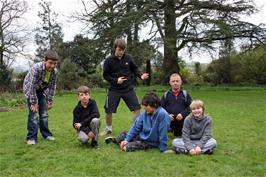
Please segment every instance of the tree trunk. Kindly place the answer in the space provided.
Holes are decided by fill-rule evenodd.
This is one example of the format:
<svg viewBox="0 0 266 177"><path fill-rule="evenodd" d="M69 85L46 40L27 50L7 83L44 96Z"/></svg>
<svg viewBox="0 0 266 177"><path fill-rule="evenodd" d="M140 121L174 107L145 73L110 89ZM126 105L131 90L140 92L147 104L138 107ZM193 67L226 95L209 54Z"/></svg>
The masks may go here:
<svg viewBox="0 0 266 177"><path fill-rule="evenodd" d="M175 4L174 1L170 0L166 0L165 3L164 13L165 27L164 46L164 51L163 66L163 70L164 82L167 83L169 78L170 74L174 72L178 72L179 74L180 69L178 63L178 59L176 47L176 39L175 14L175 8L173 8Z"/></svg>

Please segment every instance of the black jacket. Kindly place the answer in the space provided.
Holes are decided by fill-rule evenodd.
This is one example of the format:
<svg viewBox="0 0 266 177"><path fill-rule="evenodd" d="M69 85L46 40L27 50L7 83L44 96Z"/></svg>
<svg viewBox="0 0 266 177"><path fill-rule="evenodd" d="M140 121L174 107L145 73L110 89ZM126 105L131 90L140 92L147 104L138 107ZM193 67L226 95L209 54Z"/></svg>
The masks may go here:
<svg viewBox="0 0 266 177"><path fill-rule="evenodd" d="M108 81L110 84L110 90L121 91L127 91L133 88L134 86L134 82L135 76L139 77L140 78L142 73L140 71L134 62L131 56L127 54L124 54L122 58L120 59L114 55L109 56L105 61L104 64L103 71L103 75L104 79ZM117 84L118 77L122 77L123 76L128 79L121 84Z"/></svg>
<svg viewBox="0 0 266 177"><path fill-rule="evenodd" d="M90 123L93 118L99 118L100 116L98 108L95 100L91 99L90 98L87 107L85 108L81 105L80 100L78 103L76 107L74 108L73 113L73 128L75 123L81 123L82 126L80 127L89 127Z"/></svg>

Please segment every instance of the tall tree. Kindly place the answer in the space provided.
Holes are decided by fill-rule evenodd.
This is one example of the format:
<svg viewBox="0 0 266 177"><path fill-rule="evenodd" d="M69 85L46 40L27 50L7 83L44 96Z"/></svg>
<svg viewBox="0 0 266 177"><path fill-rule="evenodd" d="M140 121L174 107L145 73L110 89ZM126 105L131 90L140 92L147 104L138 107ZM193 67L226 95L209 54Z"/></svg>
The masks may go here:
<svg viewBox="0 0 266 177"><path fill-rule="evenodd" d="M25 34L26 28L21 21L23 19L23 15L27 12L28 8L28 5L26 1L14 0L0 0L0 64L1 68L5 67L5 68L10 66L15 59L18 54L23 54L23 50L25 45L26 37L22 34Z"/></svg>
<svg viewBox="0 0 266 177"><path fill-rule="evenodd" d="M132 26L132 22L138 22L137 25L148 21L152 22L150 31L151 31L152 38L157 38L159 33L160 38L164 45L164 52L163 65L164 75L167 76L172 71L180 72L179 64L181 61L178 56L181 50L186 48L191 54L194 49L213 49L214 43L229 39L249 39L251 44L259 42L260 43L265 43L266 29L261 25L259 26L239 20L241 15L250 15L257 11L253 4L252 0L208 0L204 1L200 0L138 0L130 1L130 5L127 4L128 1L120 0L113 1L107 0L92 0L96 4L96 8L91 13L87 13L83 16L86 23L90 24L94 18L92 27L100 26L104 28L105 34L109 33L113 34L124 29L125 26L130 27ZM136 13L132 7L132 4L138 5ZM104 37L103 33L98 33L99 36ZM106 11L107 8L111 8L113 10ZM107 22L113 22L111 26ZM130 10L127 9L131 6ZM111 3L116 5L109 4Z"/></svg>
<svg viewBox="0 0 266 177"><path fill-rule="evenodd" d="M57 51L59 50L60 46L63 42L63 35L61 26L60 26L56 20L58 15L58 14L51 10L51 2L49 2L42 0L39 4L42 9L43 10L38 12L38 17L40 17L41 21L39 24L39 27L36 28L35 41L38 46L36 50L37 54L35 55L37 56L36 60L38 61L43 59L44 52L48 49L53 49Z"/></svg>
<svg viewBox="0 0 266 177"><path fill-rule="evenodd" d="M60 50L62 54L61 55L62 58L70 58L71 62L75 63L78 68L78 74L83 77L87 76L96 72L96 68L100 63L101 62L104 55L100 48L97 47L97 43L93 40L88 39L87 37L83 37L82 35L76 35L73 41L64 43L63 47Z"/></svg>
<svg viewBox="0 0 266 177"><path fill-rule="evenodd" d="M179 65L178 54L182 49L187 48L189 52L193 52L193 49L204 48L213 49L213 44L217 41L240 38L238 39L248 38L250 41L265 42L265 29L260 26L257 26L240 20L240 15L249 15L256 11L255 8L250 0L233 1L225 0L208 1L194 0L178 0L174 1L170 0L165 0L163 1L152 1L153 6L145 11L144 8L144 13L148 14L153 22L155 24L164 43L164 54L163 67L165 74L172 70L180 71Z"/></svg>

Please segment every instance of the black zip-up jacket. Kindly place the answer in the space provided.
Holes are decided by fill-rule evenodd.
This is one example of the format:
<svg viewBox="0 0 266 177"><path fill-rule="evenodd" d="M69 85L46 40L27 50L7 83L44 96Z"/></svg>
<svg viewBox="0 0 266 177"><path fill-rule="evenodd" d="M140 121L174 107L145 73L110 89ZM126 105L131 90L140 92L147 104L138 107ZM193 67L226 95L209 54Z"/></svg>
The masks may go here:
<svg viewBox="0 0 266 177"><path fill-rule="evenodd" d="M177 97L176 97L170 89L165 96L165 97L163 96L161 100L161 105L168 113L169 114L173 114L175 118L180 112L182 114L183 118L182 122L188 116L190 112L190 108L189 107L192 101L192 100L191 96L187 93L187 98L185 98L182 89Z"/></svg>
<svg viewBox="0 0 266 177"><path fill-rule="evenodd" d="M82 106L80 100L78 103L76 107L74 108L73 113L73 126L75 129L74 124L77 123L81 123L82 126L80 127L89 127L90 125L91 120L94 118L99 118L100 116L98 108L95 100L91 99L90 98L87 107L85 108Z"/></svg>
<svg viewBox="0 0 266 177"><path fill-rule="evenodd" d="M112 90L125 92L131 89L133 89L134 85L134 76L136 76L140 78L142 73L140 71L129 54L124 54L121 59L114 55L109 56L105 61L104 64L103 71L103 75L104 79L110 83L110 85L109 89ZM128 79L121 84L117 84L118 78L123 76Z"/></svg>

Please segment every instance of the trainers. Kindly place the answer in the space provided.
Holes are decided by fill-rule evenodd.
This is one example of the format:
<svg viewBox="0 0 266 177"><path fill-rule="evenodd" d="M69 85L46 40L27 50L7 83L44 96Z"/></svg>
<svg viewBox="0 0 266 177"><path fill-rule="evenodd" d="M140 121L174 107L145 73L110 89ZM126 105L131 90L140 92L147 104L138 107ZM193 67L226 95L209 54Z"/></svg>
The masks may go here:
<svg viewBox="0 0 266 177"><path fill-rule="evenodd" d="M35 145L36 143L36 141L34 140L27 140L27 144L30 145Z"/></svg>
<svg viewBox="0 0 266 177"><path fill-rule="evenodd" d="M173 150L171 149L169 149L165 151L162 153L171 154L175 154L177 153Z"/></svg>
<svg viewBox="0 0 266 177"><path fill-rule="evenodd" d="M92 147L96 149L100 149L97 141L92 141L91 144Z"/></svg>
<svg viewBox="0 0 266 177"><path fill-rule="evenodd" d="M112 142L116 144L117 144L116 138L112 137L108 137L106 138L105 139L105 143L108 144Z"/></svg>
<svg viewBox="0 0 266 177"><path fill-rule="evenodd" d="M210 150L210 149L206 151L202 154L212 155L213 154L213 150Z"/></svg>
<svg viewBox="0 0 266 177"><path fill-rule="evenodd" d="M112 130L111 130L107 128L106 127L104 131L100 133L101 136L108 135L112 133Z"/></svg>
<svg viewBox="0 0 266 177"><path fill-rule="evenodd" d="M55 141L55 138L52 136L47 136L46 139L50 141Z"/></svg>

